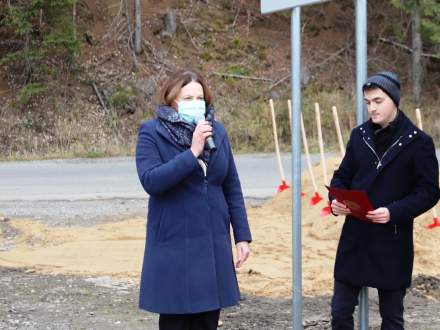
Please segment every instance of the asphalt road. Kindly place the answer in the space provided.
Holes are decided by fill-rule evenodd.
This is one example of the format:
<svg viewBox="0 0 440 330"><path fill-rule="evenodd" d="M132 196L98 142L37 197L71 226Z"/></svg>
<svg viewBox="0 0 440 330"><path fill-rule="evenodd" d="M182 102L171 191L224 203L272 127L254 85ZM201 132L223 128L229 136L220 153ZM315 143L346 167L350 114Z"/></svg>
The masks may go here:
<svg viewBox="0 0 440 330"><path fill-rule="evenodd" d="M51 225L91 225L102 222L116 221L133 216L146 216L146 203L148 196L143 190L138 179L133 158L105 158L103 159L81 159L14 162L0 162L0 216L5 216L11 218L34 218ZM278 186L281 182L275 155L271 154L251 154L247 155L237 155L235 159L242 185L246 203L251 206L258 205L275 194ZM282 159L288 182L291 176L289 154L283 154ZM313 160L318 162L318 156L314 155Z"/></svg>
<svg viewBox="0 0 440 330"><path fill-rule="evenodd" d="M146 194L139 183L133 158L105 158L103 159L84 159L14 162L6 162L0 163L0 201L40 201L110 199L132 199L145 198ZM246 198L268 198L274 195L277 187L281 182L276 161L275 154L249 154L235 156L236 163L244 194ZM290 154L282 154L282 160L288 183L291 177ZM313 155L313 160L317 161L318 157Z"/></svg>
<svg viewBox="0 0 440 330"><path fill-rule="evenodd" d="M18 162L0 162L0 216L16 218L35 218L53 225L83 225L106 221L117 221L130 216L145 215L147 195L143 190L137 177L134 158L130 157L123 158L83 159L34 161ZM274 195L281 181L278 170L275 154L243 154L234 156L240 178L246 203L251 206L257 205ZM282 160L288 184L291 178L291 167L290 154L282 154ZM311 159L314 164L319 163L319 155L314 154ZM307 169L303 158L302 169ZM329 153L328 157L334 156Z"/></svg>

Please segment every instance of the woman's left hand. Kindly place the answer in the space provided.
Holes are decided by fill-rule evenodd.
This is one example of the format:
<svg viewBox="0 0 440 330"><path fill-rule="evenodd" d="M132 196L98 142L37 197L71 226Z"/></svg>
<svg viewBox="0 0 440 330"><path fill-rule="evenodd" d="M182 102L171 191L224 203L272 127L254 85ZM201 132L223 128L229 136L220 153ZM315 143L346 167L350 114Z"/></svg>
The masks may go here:
<svg viewBox="0 0 440 330"><path fill-rule="evenodd" d="M236 245L237 251L237 255L236 268L240 268L244 263L247 259L250 253L250 249L249 244L247 241L241 241L243 242L238 242Z"/></svg>

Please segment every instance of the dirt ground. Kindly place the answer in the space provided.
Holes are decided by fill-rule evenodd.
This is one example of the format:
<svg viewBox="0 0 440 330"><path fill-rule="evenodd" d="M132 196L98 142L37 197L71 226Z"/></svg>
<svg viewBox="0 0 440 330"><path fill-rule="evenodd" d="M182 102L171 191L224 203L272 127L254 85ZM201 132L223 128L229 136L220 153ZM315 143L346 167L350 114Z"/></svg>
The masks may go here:
<svg viewBox="0 0 440 330"><path fill-rule="evenodd" d="M97 212L89 212L82 208L85 204L80 201L77 207L71 206L70 209L76 210L77 224L65 217L54 220L14 218L8 221L0 221L0 266L31 269L37 272L47 274L61 274L87 276L110 276L116 279L134 281L139 280L145 242L145 215L126 215L121 217L119 203L101 205ZM247 211L253 237L251 257L238 272L238 281L243 292L257 296L280 298L287 298L291 296L291 255L292 248L291 219L291 191L287 190L256 206L247 205ZM302 215L302 253L303 293L308 296L331 294L333 282L332 270L341 228L344 221L344 217L321 216L321 210L326 204L325 200L314 206L308 204L313 191L306 175L303 181ZM439 228L430 229L426 227L432 222L432 214L427 212L416 219L414 226L414 244L415 250L414 275L432 276L440 279ZM318 182L323 181L319 166L315 166L314 171ZM337 158L328 162L330 171L337 163ZM101 220L96 219L101 208L106 208ZM115 221L112 211L119 216L119 220ZM81 219L90 217L90 221ZM52 209L48 204L47 211ZM324 191L320 194L325 197Z"/></svg>
<svg viewBox="0 0 440 330"><path fill-rule="evenodd" d="M135 283L124 283L113 281L111 277L91 277L56 275L44 275L23 269L17 269L0 267L0 329L21 329L25 330L40 329L148 329L157 329L157 316L137 309L138 287ZM254 329L269 330L291 329L291 303L290 299L264 297L244 294L239 306L221 311L221 319L224 323L221 329L236 330ZM440 279L420 276L415 278L413 288L410 289L406 299L406 328L417 330L440 330ZM304 307L303 320L305 329L330 329L329 303L331 298L327 295L311 297L305 297L303 303ZM377 298L370 289L370 329L379 329L379 323Z"/></svg>
<svg viewBox="0 0 440 330"><path fill-rule="evenodd" d="M63 212L65 217L59 217L55 207L54 214L31 219L9 218L7 213L0 217L0 329L157 329L157 316L137 308L140 270L145 239L145 216L140 216L135 201L131 207L137 211L132 214L124 214L124 220L117 217L121 209L117 202L105 204L106 212L101 216L96 212L80 212L84 202L68 206L73 212ZM236 329L278 330L291 328L291 222L290 218L291 202L288 190L269 200L248 206L248 215L254 239L251 258L237 274L243 298L239 306L221 311L222 329ZM330 329L330 303L332 287L332 270L337 243L343 219L319 216L325 201L313 207L307 204L312 192L306 176L303 183L304 194L302 215L303 241L303 321L305 329ZM428 212L416 220L415 231L415 258L413 287L409 289L405 302L406 329L440 330L440 237L438 229L431 230L427 228L433 216ZM370 329L380 329L376 290L370 289ZM320 181L319 169L315 167L316 175Z"/></svg>

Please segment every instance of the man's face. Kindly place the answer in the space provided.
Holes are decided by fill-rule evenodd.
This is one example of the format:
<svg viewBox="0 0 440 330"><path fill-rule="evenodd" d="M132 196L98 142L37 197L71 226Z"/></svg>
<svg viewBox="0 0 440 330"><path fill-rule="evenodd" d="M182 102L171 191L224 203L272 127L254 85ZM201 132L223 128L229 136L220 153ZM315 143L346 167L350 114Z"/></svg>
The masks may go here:
<svg viewBox="0 0 440 330"><path fill-rule="evenodd" d="M372 89L368 89L364 91L364 98L367 104L369 114L373 122L374 123L379 125L382 127L386 127L396 117L397 111L397 107L389 96L383 91L379 88L374 88Z"/></svg>

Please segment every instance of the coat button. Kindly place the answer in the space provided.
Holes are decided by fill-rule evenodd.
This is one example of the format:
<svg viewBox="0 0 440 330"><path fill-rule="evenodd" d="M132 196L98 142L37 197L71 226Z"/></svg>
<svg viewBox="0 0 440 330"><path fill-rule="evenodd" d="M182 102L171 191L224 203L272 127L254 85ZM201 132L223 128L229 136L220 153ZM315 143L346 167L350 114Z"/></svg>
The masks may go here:
<svg viewBox="0 0 440 330"><path fill-rule="evenodd" d="M414 131L414 134L417 134L417 131Z"/></svg>
<svg viewBox="0 0 440 330"><path fill-rule="evenodd" d="M402 143L397 144L400 146L402 146Z"/></svg>
<svg viewBox="0 0 440 330"><path fill-rule="evenodd" d="M409 138L412 138L412 135L410 133Z"/></svg>

